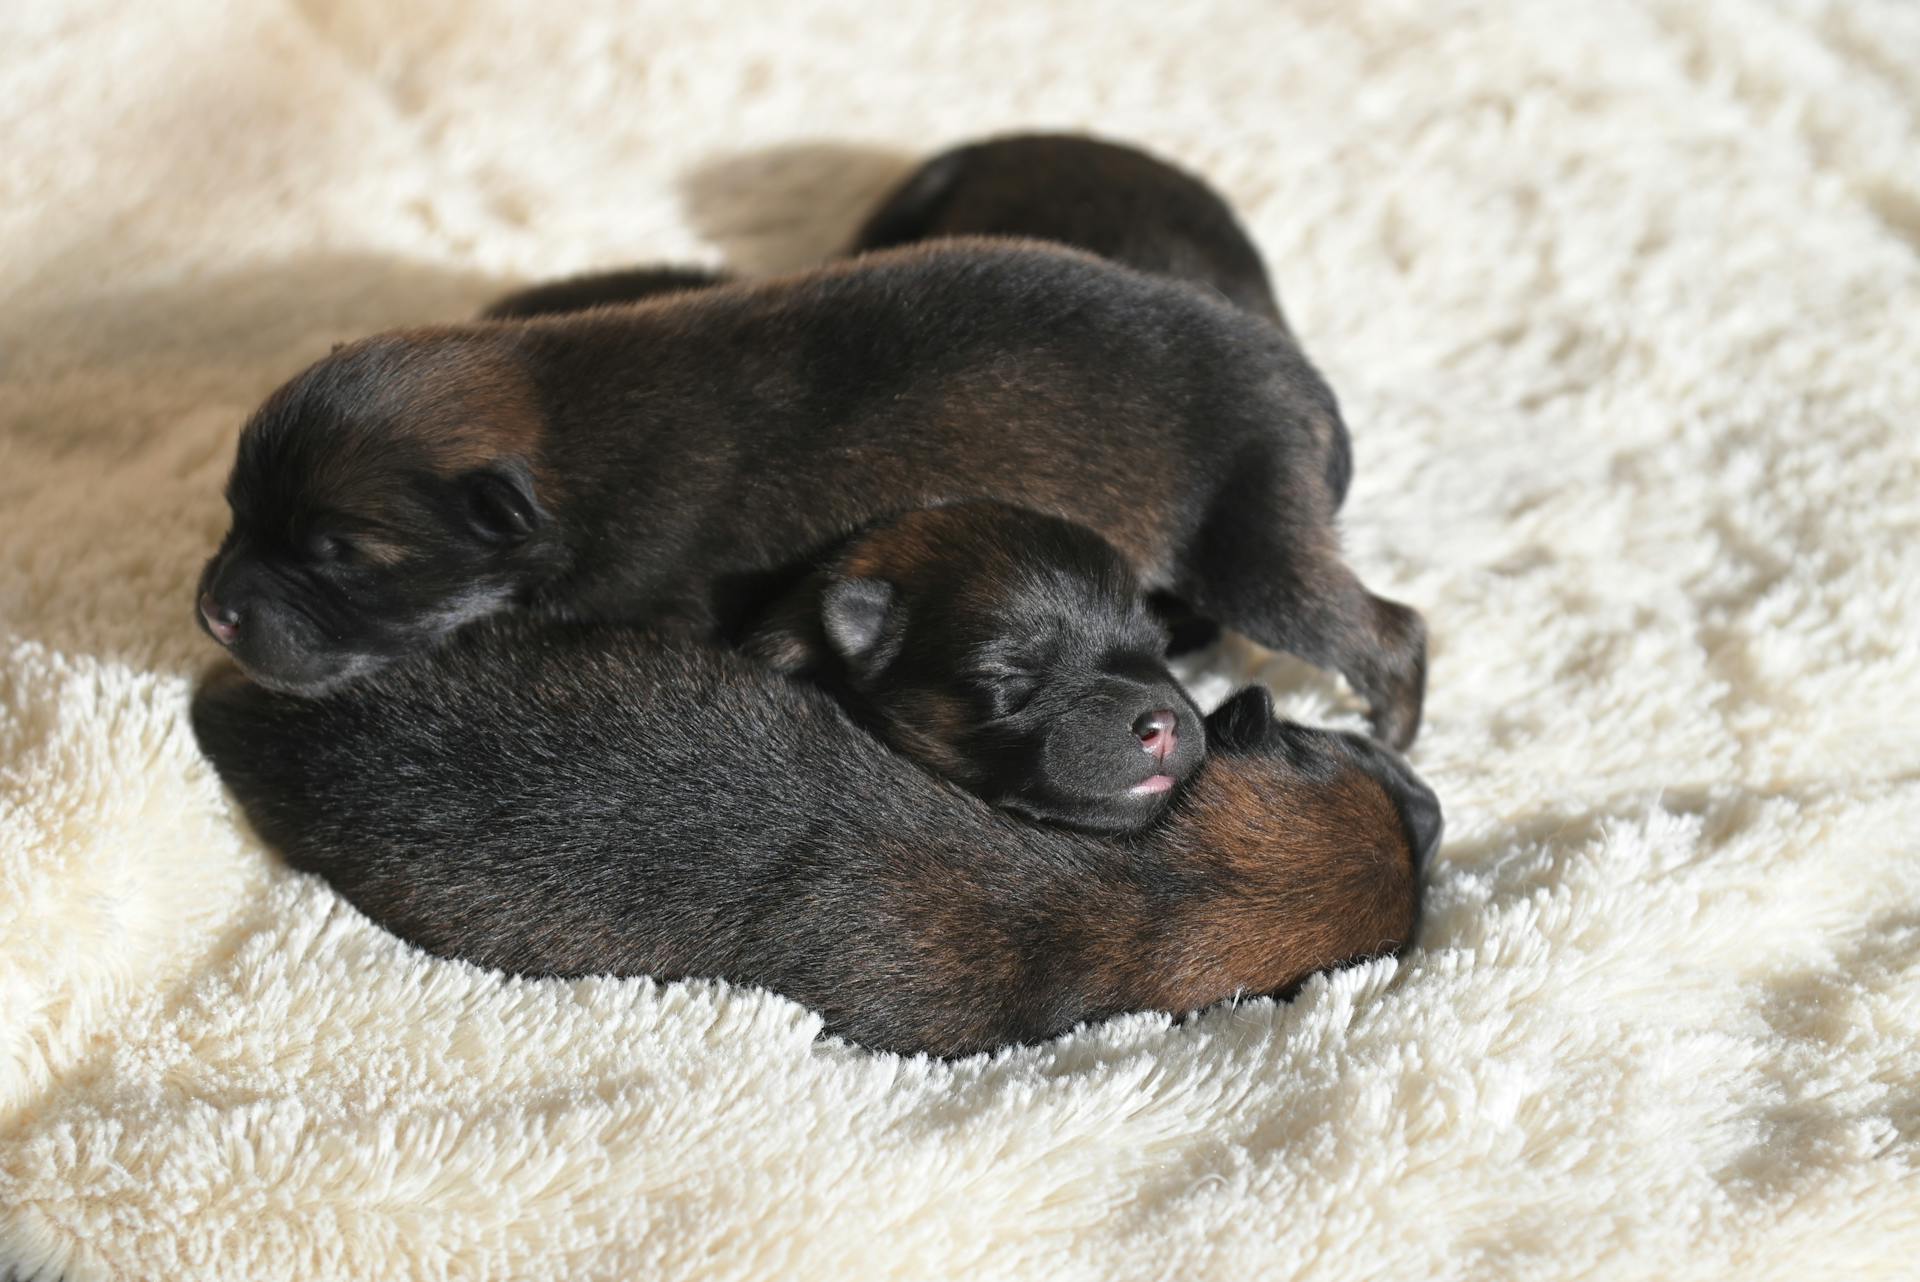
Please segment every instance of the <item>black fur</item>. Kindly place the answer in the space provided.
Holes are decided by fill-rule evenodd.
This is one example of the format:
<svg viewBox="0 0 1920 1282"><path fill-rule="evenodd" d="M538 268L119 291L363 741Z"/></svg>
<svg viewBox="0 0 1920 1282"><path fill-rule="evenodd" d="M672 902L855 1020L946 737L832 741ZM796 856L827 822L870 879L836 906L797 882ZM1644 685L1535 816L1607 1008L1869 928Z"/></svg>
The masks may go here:
<svg viewBox="0 0 1920 1282"><path fill-rule="evenodd" d="M855 538L760 623L746 648L782 671L805 673L826 684L895 747L995 804L1033 819L1107 833L1133 831L1155 817L1203 757L1202 716L1163 663L1166 640L1125 560L1098 536L1074 524L996 503L970 502L903 514Z"/></svg>
<svg viewBox="0 0 1920 1282"><path fill-rule="evenodd" d="M1205 288L1290 333L1260 252L1226 200L1201 178L1136 147L1073 134L1029 134L984 140L941 152L912 173L882 201L854 237L850 252L857 253L955 236L1007 236L1045 240L1087 251L1130 267ZM1171 596L1161 603L1178 654L1212 642L1219 629ZM1354 463L1344 431L1326 455L1327 481L1337 511L1350 487Z"/></svg>
<svg viewBox="0 0 1920 1282"><path fill-rule="evenodd" d="M1289 330L1261 254L1226 200L1203 179L1139 148L1080 135L1035 133L984 140L941 152L913 171L869 214L847 251L855 254L946 237L1001 236L1050 241L1213 291L1233 304ZM663 292L719 282L724 276L700 270L657 266L581 276L522 291L494 303L482 315L522 317L646 299ZM1178 650L1197 648L1218 631L1171 602ZM1343 501L1352 477L1352 454L1343 437L1328 458L1328 479L1337 508Z"/></svg>
<svg viewBox="0 0 1920 1282"><path fill-rule="evenodd" d="M1239 993L1284 992L1311 971L1406 944L1418 915L1418 858L1403 815L1432 795L1364 740L1273 722L1263 691L1223 709L1221 745L1163 821L1128 843L1025 824L928 775L851 724L830 697L727 651L608 628L515 621L481 623L443 647L315 700L270 693L229 668L201 690L192 709L196 736L260 833L296 867L321 874L378 923L431 951L525 974L714 977L773 989L819 1010L829 1030L871 1047L951 1056L1056 1035L1082 1022L1133 1009L1191 1010Z"/></svg>

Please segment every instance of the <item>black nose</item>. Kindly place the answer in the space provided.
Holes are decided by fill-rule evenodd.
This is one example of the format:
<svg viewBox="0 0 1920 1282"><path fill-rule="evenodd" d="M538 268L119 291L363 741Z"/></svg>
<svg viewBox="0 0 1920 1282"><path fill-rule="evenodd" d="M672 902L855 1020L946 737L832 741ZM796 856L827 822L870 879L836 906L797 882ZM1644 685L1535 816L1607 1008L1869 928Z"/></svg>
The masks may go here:
<svg viewBox="0 0 1920 1282"><path fill-rule="evenodd" d="M210 633L223 645L231 645L239 634L240 620L238 613L220 603L209 593L202 593L198 605L200 614Z"/></svg>
<svg viewBox="0 0 1920 1282"><path fill-rule="evenodd" d="M1144 714L1134 723L1133 732L1139 739L1143 748L1158 760L1163 761L1176 750L1178 739L1178 718L1173 710L1162 708Z"/></svg>

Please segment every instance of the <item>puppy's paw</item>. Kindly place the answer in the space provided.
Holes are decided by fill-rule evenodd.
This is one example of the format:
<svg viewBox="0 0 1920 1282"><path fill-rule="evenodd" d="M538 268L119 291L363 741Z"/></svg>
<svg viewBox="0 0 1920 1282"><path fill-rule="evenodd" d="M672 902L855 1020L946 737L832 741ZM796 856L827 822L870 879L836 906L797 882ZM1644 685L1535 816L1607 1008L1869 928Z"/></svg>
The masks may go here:
<svg viewBox="0 0 1920 1282"><path fill-rule="evenodd" d="M1380 644L1375 677L1365 692L1370 706L1370 724L1375 737L1399 751L1405 751L1416 738L1422 718L1426 677L1426 630L1421 614L1406 606L1380 598L1374 598L1376 631Z"/></svg>

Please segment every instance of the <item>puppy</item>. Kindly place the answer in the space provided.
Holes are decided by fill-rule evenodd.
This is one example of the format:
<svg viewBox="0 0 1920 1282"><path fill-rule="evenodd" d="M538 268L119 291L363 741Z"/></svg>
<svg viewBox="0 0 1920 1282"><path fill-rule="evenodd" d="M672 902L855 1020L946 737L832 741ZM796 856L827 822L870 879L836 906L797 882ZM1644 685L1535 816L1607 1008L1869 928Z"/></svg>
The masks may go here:
<svg viewBox="0 0 1920 1282"><path fill-rule="evenodd" d="M744 648L783 672L808 674L841 695L843 702L896 748L996 805L1030 818L1107 834L1135 830L1155 818L1204 756L1202 716L1165 666L1166 637L1126 561L1097 535L1068 522L996 503L975 501L906 513L854 538L762 619Z"/></svg>
<svg viewBox="0 0 1920 1282"><path fill-rule="evenodd" d="M1076 247L1128 266L1210 288L1239 307L1284 328L1285 323L1261 255L1225 200L1201 179L1139 149L1077 135L1021 135L982 141L941 152L917 169L883 200L856 234L850 252L858 253L942 237L986 235L1032 238Z"/></svg>
<svg viewBox="0 0 1920 1282"><path fill-rule="evenodd" d="M191 717L199 742L261 835L297 868L322 875L373 921L431 952L521 974L708 977L775 990L820 1012L829 1031L871 1048L951 1057L1046 1038L1123 1011L1192 1011L1238 995L1285 994L1314 971L1404 947L1417 925L1420 867L1439 839L1442 818L1432 793L1394 756L1367 739L1276 722L1264 691L1245 692L1209 719L1210 755L1162 821L1126 842L1022 823L923 771L851 723L830 696L726 649L610 627L505 619L470 628L446 645L313 700L270 692L229 669L198 692Z"/></svg>
<svg viewBox="0 0 1920 1282"><path fill-rule="evenodd" d="M867 218L848 249L855 254L943 237L979 235L1033 238L1075 247L1132 267L1196 284L1285 329L1286 324L1260 253L1224 199L1207 182L1137 148L1077 135L1020 135L972 143L938 154L902 181ZM508 295L482 315L527 316L644 299L669 289L719 281L714 275L656 267L578 277ZM1170 653L1198 650L1217 639L1219 627L1173 597L1156 598L1155 609L1170 625ZM1333 485L1336 509L1348 489L1350 462L1342 451Z"/></svg>
<svg viewBox="0 0 1920 1282"><path fill-rule="evenodd" d="M1144 583L1265 644L1340 670L1370 704L1376 733L1401 746L1417 732L1424 684L1424 631L1417 613L1369 593L1339 558L1333 520L1347 441L1332 392L1279 328L1184 286L1038 243L955 240L876 254L797 277L675 293L633 306L387 334L341 348L274 393L243 430L227 493L234 523L199 584L200 621L261 682L315 694L442 639L470 621L521 605L580 619L672 621L706 636L734 636L812 556L885 513L978 496L1076 520L1113 543Z"/></svg>

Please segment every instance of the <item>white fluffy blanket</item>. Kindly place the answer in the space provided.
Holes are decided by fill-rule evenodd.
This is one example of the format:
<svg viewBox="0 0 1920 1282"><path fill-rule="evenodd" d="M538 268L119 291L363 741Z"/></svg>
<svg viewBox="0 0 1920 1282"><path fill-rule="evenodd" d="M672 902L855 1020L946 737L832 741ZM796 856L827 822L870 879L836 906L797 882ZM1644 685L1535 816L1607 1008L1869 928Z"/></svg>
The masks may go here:
<svg viewBox="0 0 1920 1282"><path fill-rule="evenodd" d="M325 0L65 2L6 5L0 51L0 1275L147 1278L1912 1278L1920 1233L1920 11L1898 3L1521 3L795 4ZM783 999L703 984L517 982L411 954L257 844L196 754L183 718L191 676L213 652L189 624L192 579L225 523L219 492L238 424L265 392L341 338L466 313L501 288L561 271L671 257L774 270L823 255L908 161L952 140L1022 126L1089 128L1154 146L1212 176L1248 215L1300 333L1345 399L1359 457L1346 538L1371 583L1426 610L1434 637L1429 723L1414 759L1446 800L1450 832L1415 952L1180 1026L1134 1017L1043 1047L942 1066L816 1041L816 1020ZM1353 720L1340 689L1294 666L1265 667L1294 716Z"/></svg>

